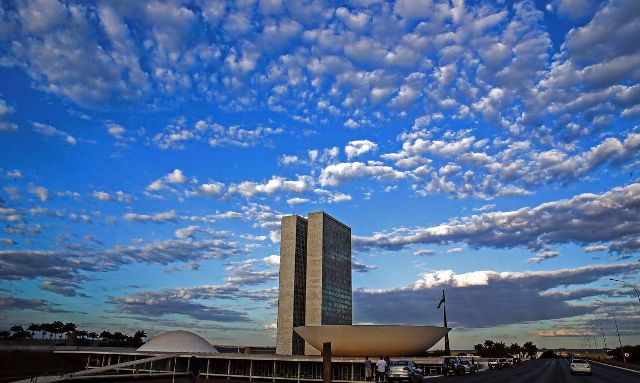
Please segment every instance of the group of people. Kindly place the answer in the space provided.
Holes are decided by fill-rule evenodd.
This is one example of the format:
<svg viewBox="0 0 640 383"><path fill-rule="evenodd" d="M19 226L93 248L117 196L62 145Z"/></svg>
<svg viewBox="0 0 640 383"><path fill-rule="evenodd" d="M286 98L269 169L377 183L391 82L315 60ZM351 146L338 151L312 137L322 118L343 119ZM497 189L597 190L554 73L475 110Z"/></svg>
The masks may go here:
<svg viewBox="0 0 640 383"><path fill-rule="evenodd" d="M390 361L388 357L380 357L377 363L373 364L373 362L367 357L365 357L365 379L367 382L371 382L375 372L376 383L383 383L385 380L386 373L390 368Z"/></svg>

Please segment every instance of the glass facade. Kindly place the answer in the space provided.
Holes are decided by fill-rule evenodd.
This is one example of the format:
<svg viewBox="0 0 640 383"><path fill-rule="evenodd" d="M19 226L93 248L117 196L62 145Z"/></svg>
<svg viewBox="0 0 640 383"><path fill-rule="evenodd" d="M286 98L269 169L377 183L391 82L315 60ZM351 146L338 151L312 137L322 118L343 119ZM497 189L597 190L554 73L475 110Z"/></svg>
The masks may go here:
<svg viewBox="0 0 640 383"><path fill-rule="evenodd" d="M321 324L326 325L343 325L352 323L352 295L351 272L351 229L326 214L323 227L322 282L322 317Z"/></svg>
<svg viewBox="0 0 640 383"><path fill-rule="evenodd" d="M299 326L303 326L305 322L306 290L306 258L307 248L307 221L301 217L296 217L296 228L294 282L293 317L293 327ZM304 341L297 333L293 332L292 345L292 355L304 355Z"/></svg>

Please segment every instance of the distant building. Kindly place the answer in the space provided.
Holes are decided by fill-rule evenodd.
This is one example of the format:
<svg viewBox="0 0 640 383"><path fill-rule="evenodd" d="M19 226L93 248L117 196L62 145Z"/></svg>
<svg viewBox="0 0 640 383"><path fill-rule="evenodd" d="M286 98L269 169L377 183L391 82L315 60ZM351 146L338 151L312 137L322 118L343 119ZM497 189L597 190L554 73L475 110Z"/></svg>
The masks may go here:
<svg viewBox="0 0 640 383"><path fill-rule="evenodd" d="M282 219L281 237L277 340L276 353L283 355L320 355L319 351L305 342L299 335L294 333L293 328L297 326L332 325L352 325L351 245L351 228L323 212L315 212L308 215L307 219L296 215L286 216Z"/></svg>

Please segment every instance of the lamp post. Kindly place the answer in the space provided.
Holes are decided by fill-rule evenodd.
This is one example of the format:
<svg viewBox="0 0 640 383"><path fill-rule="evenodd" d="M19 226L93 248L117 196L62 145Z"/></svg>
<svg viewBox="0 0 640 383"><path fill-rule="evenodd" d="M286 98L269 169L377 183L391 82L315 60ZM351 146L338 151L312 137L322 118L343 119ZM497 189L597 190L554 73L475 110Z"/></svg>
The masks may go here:
<svg viewBox="0 0 640 383"><path fill-rule="evenodd" d="M611 281L614 281L622 283L629 286L633 288L637 295L638 299L639 303L640 301L640 293L638 289L636 288L634 284L627 282L627 281L610 278Z"/></svg>
<svg viewBox="0 0 640 383"><path fill-rule="evenodd" d="M617 321L614 310L611 307L610 311L613 316L617 334L619 341L621 351L623 358L623 360L626 367L626 358L624 354L624 350L622 345L621 338L619 332ZM602 303L606 303L600 300L596 300Z"/></svg>

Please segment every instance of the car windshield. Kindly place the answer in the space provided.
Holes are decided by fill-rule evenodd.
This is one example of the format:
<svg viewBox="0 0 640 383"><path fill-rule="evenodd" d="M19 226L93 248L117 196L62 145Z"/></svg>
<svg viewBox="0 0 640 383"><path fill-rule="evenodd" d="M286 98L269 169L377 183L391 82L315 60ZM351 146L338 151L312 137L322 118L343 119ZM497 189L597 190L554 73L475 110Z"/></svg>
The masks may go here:
<svg viewBox="0 0 640 383"><path fill-rule="evenodd" d="M579 359L574 359L572 363L577 364L587 364L589 363L585 360Z"/></svg>
<svg viewBox="0 0 640 383"><path fill-rule="evenodd" d="M468 361L462 361L461 363L465 365L469 365L471 363Z"/></svg>

